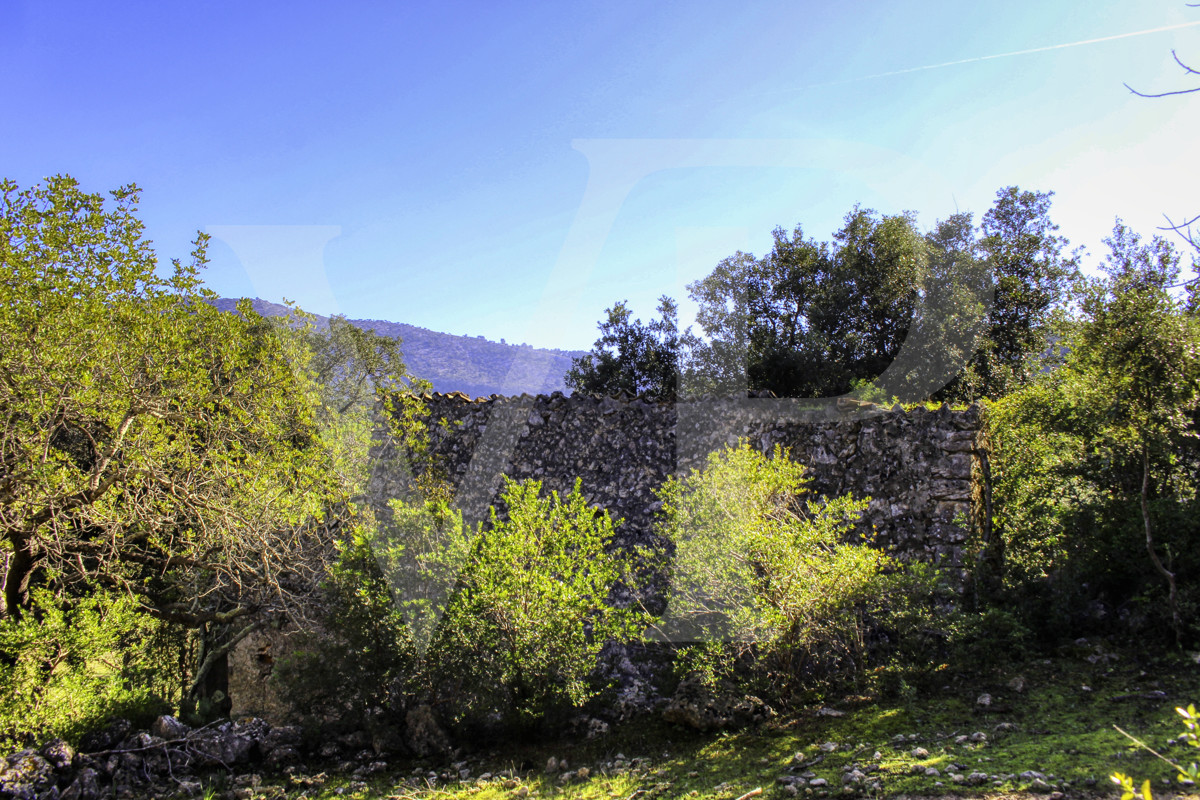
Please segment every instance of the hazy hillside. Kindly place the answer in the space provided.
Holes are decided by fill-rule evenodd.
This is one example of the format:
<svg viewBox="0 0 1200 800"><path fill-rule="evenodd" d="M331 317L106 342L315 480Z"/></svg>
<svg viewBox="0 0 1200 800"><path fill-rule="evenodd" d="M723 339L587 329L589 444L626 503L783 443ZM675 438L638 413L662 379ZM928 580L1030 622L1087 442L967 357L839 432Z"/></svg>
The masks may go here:
<svg viewBox="0 0 1200 800"><path fill-rule="evenodd" d="M473 396L494 394L547 393L566 390L562 379L575 357L582 356L582 352L551 350L493 342L480 337L467 337L438 332L398 322L350 319L351 323L361 328L372 329L378 334L400 338L406 365L411 373L432 382L435 390L441 392L460 391ZM255 311L266 316L278 316L287 313L287 306L255 298L252 302ZM233 310L238 300L223 297L214 303L221 310ZM318 324L327 323L327 318L317 315Z"/></svg>

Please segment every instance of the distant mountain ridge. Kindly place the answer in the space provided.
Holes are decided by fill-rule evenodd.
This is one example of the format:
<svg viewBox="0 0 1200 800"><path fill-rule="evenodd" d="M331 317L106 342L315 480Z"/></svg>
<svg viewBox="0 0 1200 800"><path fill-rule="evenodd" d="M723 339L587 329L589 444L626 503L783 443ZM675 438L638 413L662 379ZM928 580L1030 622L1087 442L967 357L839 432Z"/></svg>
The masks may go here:
<svg viewBox="0 0 1200 800"><path fill-rule="evenodd" d="M372 329L377 334L400 339L405 364L412 375L432 382L435 391L446 393L457 391L473 396L485 396L493 394L548 394L555 391L567 391L563 377L570 368L574 359L584 355L584 351L566 351L535 348L528 345L514 345L491 341L484 338L453 335L403 323L379 320L347 319L350 323L362 329ZM264 316L282 316L290 313L287 306L257 298L251 300L254 311ZM234 311L238 299L221 298L213 302L221 311ZM328 317L315 315L317 325L328 325Z"/></svg>

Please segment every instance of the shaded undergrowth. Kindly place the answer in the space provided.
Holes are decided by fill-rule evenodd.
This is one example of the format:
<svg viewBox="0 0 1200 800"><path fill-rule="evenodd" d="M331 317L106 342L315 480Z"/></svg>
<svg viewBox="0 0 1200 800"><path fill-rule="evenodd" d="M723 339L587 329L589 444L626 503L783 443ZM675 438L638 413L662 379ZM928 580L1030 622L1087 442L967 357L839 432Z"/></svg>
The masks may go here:
<svg viewBox="0 0 1200 800"><path fill-rule="evenodd" d="M1195 656L1180 654L1149 659L1081 643L1052 658L999 665L980 664L975 675L943 673L944 681L904 700L858 695L828 697L822 706L779 715L754 730L702 734L658 722L637 721L596 739L513 742L436 761L399 761L364 782L334 775L297 774L277 778L260 793L317 798L474 798L551 797L562 800L602 800L662 797L736 798L761 787L761 797L880 797L953 794L978 797L1028 791L1074 797L1113 792L1108 776L1115 770L1152 780L1161 794L1180 791L1168 766L1136 746L1112 727L1117 725L1166 755L1184 756L1183 748L1169 743L1181 731L1174 708L1200 699L1200 664ZM567 762L564 768L547 773L548 759Z"/></svg>

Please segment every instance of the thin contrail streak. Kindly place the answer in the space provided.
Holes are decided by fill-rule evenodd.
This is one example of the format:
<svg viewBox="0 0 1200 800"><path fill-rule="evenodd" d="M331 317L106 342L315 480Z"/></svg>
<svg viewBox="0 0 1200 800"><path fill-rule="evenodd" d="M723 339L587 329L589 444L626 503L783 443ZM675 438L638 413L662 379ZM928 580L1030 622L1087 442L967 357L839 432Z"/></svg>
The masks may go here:
<svg viewBox="0 0 1200 800"><path fill-rule="evenodd" d="M850 83L964 64L1067 48L1139 36L1200 25L1200 20L1172 25L1061 44L1038 47L1003 53L969 58L891 71L853 78L822 83L812 84L804 88L812 88Z"/></svg>

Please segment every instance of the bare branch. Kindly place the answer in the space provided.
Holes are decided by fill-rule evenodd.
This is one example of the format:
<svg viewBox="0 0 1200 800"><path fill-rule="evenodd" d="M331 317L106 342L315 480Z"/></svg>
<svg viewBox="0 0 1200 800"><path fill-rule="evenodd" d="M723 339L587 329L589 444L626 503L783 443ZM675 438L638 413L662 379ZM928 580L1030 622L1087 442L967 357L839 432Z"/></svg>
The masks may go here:
<svg viewBox="0 0 1200 800"><path fill-rule="evenodd" d="M1168 215L1164 214L1168 226L1158 226L1159 230L1175 232L1194 249L1200 252L1200 244L1197 240L1196 235L1192 230L1192 226L1200 221L1200 215L1180 223L1174 223ZM1178 288L1190 285L1200 281L1200 273L1197 276L1166 288Z"/></svg>
<svg viewBox="0 0 1200 800"><path fill-rule="evenodd" d="M1200 71L1195 70L1181 60L1177 55L1174 49L1171 51L1174 59L1179 66L1184 69L1186 73L1200 75Z"/></svg>
<svg viewBox="0 0 1200 800"><path fill-rule="evenodd" d="M1196 87L1189 89L1158 93L1145 93L1135 90L1126 83L1124 86L1133 94L1145 98L1159 98L1168 96L1188 94L1200 92L1200 87Z"/></svg>
<svg viewBox="0 0 1200 800"><path fill-rule="evenodd" d="M1177 232L1189 229L1191 225L1200 222L1200 215L1197 216L1183 222L1177 224L1172 221L1169 216L1164 214L1164 218L1168 221L1168 226L1157 228L1160 230L1169 230Z"/></svg>
<svg viewBox="0 0 1200 800"><path fill-rule="evenodd" d="M103 456L97 460L93 468L92 478L90 482L90 488L94 491L98 489L101 483L102 477L112 460L119 451L129 430L136 418L136 414L131 410L126 413L114 436L112 441ZM93 449L95 445L93 440Z"/></svg>
<svg viewBox="0 0 1200 800"><path fill-rule="evenodd" d="M176 623L195 628L207 623L216 624L226 624L234 620L254 613L256 609L243 606L224 612L190 613L178 609L184 604L172 604L160 608L143 602L141 610L152 617L166 621ZM255 621L254 626L260 625L262 621Z"/></svg>
<svg viewBox="0 0 1200 800"><path fill-rule="evenodd" d="M1159 98L1168 96L1188 94L1200 92L1200 87L1195 87L1188 89L1164 92L1160 93L1145 93L1134 89L1125 82L1125 87L1132 93L1137 96L1145 98ZM1200 75L1200 71L1191 67L1180 59L1175 50L1171 50L1172 56L1175 61L1185 72L1185 74Z"/></svg>
<svg viewBox="0 0 1200 800"><path fill-rule="evenodd" d="M111 475L94 488L78 492L64 498L56 498L58 504L49 504L26 518L25 527L32 531L59 515L93 503L102 497L115 483L117 476Z"/></svg>

